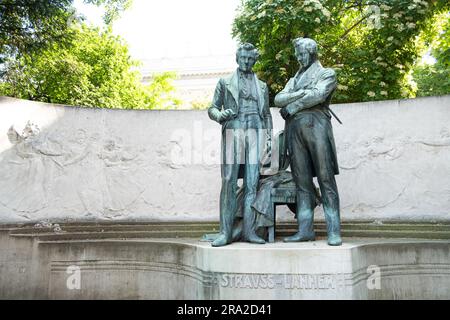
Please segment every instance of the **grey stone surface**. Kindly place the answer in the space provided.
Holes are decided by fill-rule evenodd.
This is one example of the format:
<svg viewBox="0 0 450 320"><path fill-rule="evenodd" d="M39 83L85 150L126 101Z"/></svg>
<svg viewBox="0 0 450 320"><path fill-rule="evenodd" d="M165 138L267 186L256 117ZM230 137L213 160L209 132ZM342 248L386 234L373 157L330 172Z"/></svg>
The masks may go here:
<svg viewBox="0 0 450 320"><path fill-rule="evenodd" d="M130 220L145 221L217 221L219 217L220 165L220 131L203 111L140 111L75 108L0 97L0 222L79 221L89 220L116 221ZM343 120L344 126L333 122L340 170L337 181L341 194L342 221L358 219L437 220L450 220L450 178L450 126L450 96L407 100L331 105L332 110ZM20 157L16 148L8 139L7 133L12 124L19 134L29 120L40 128L40 133L30 141L30 157ZM273 109L274 133L283 129L283 119ZM279 220L294 221L291 212L278 215Z"/></svg>
<svg viewBox="0 0 450 320"><path fill-rule="evenodd" d="M87 232L82 240L53 240L41 241L36 238L11 235L9 229L3 228L0 233L0 298L5 299L450 299L450 248L447 241L416 240L358 239L346 239L341 247L329 247L323 239L312 243L287 244L279 242L262 246L245 243L236 243L220 248L212 248L209 244L191 239L92 239ZM79 272L79 289L71 280L76 268Z"/></svg>

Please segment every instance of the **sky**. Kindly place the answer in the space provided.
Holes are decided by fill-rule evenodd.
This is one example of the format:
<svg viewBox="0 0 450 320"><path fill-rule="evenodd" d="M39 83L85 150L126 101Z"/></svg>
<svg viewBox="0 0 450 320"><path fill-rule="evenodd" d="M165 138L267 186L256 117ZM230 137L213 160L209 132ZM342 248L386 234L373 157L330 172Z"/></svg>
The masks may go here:
<svg viewBox="0 0 450 320"><path fill-rule="evenodd" d="M112 24L114 33L124 38L128 44L132 57L144 62L157 60L162 58L169 59L176 59L182 57L229 56L231 60L236 50L236 43L231 36L231 26L239 0L133 0L132 7L122 13L120 18ZM75 8L86 17L88 22L98 25L102 24L103 9L92 5L85 5L82 0L74 0ZM435 63L435 59L428 53L421 58L424 63ZM230 60L230 65L234 63Z"/></svg>
<svg viewBox="0 0 450 320"><path fill-rule="evenodd" d="M236 49L236 43L231 36L231 26L239 0L133 0L132 7L122 13L120 18L112 24L114 33L121 36L127 41L132 57L142 61L163 58L173 58L190 56L233 55ZM75 5L78 11L86 17L88 22L100 25L103 9L91 5L86 5L80 0L75 0Z"/></svg>

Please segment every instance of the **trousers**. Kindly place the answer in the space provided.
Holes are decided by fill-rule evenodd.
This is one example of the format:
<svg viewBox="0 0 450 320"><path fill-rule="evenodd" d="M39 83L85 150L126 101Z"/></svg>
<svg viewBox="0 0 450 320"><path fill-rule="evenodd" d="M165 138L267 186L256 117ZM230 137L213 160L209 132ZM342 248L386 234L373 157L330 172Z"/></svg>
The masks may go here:
<svg viewBox="0 0 450 320"><path fill-rule="evenodd" d="M234 120L229 120L223 133L222 142L223 159L221 167L222 171L222 183L220 197L220 232L226 236L229 241L231 241L233 224L237 208L237 193L239 172L243 169L243 185L244 189L243 214L243 236L244 238L254 232L256 228L256 215L251 206L255 199L258 185L261 153L265 135L262 129L263 124L259 114L255 113L249 114L239 114Z"/></svg>
<svg viewBox="0 0 450 320"><path fill-rule="evenodd" d="M335 176L337 166L333 135L330 119L322 113L318 112L299 113L293 118L288 120L286 124L286 132L287 144L293 178L297 189L297 218L299 226L299 232L307 237L313 234L313 213L315 206L315 190L313 179L316 175L319 184L327 227L327 231L328 235L336 234L340 236L340 213L339 196Z"/></svg>

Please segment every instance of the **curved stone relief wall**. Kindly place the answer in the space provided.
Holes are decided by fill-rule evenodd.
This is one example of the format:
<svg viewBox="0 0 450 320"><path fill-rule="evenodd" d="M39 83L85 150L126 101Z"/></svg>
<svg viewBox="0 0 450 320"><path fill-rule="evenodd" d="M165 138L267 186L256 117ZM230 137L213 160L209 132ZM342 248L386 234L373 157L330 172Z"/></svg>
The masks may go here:
<svg viewBox="0 0 450 320"><path fill-rule="evenodd" d="M206 111L142 111L78 108L0 97L0 223L55 221L137 220L163 220L167 221L218 220L218 207L220 187L220 126L208 118ZM342 126L333 121L341 173L338 177L343 219L359 219L450 220L450 96L408 100L334 105L333 109L344 122ZM272 109L275 132L283 129L283 122L276 109ZM292 215L286 211L279 218L292 220Z"/></svg>
<svg viewBox="0 0 450 320"><path fill-rule="evenodd" d="M341 172L338 181L342 195L341 201L344 217L358 216L362 218L366 215L384 219L394 218L399 219L415 218L419 220L450 219L450 160L450 96L347 105L340 106L344 125L336 128L338 154Z"/></svg>

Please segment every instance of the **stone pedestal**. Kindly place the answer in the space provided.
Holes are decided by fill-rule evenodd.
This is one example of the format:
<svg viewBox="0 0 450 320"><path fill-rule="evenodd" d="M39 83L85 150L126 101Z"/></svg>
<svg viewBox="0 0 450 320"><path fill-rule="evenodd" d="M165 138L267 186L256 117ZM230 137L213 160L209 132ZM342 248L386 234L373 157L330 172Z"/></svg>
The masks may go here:
<svg viewBox="0 0 450 320"><path fill-rule="evenodd" d="M224 248L212 248L207 244L190 240L142 241L124 241L59 244L69 250L50 264L50 278L49 297L66 299L81 298L107 299L111 298L174 299L446 299L450 298L450 248L448 242L369 240L348 240L342 247L329 247L324 240L312 243L289 244L277 243L261 246L242 243L236 243ZM67 290L66 283L68 276L66 270L71 265L79 266L81 271L81 290ZM44 245L55 254L62 251L58 246L48 243Z"/></svg>
<svg viewBox="0 0 450 320"><path fill-rule="evenodd" d="M220 248L212 248L209 243L189 239L92 239L87 233L83 239L62 239L55 235L53 239L40 240L25 234L11 236L2 231L0 239L3 250L0 255L0 298L7 299L187 299L450 299L450 246L447 240L344 238L344 244L339 247L329 247L324 239L314 242L286 244L281 242L263 245L236 243Z"/></svg>

